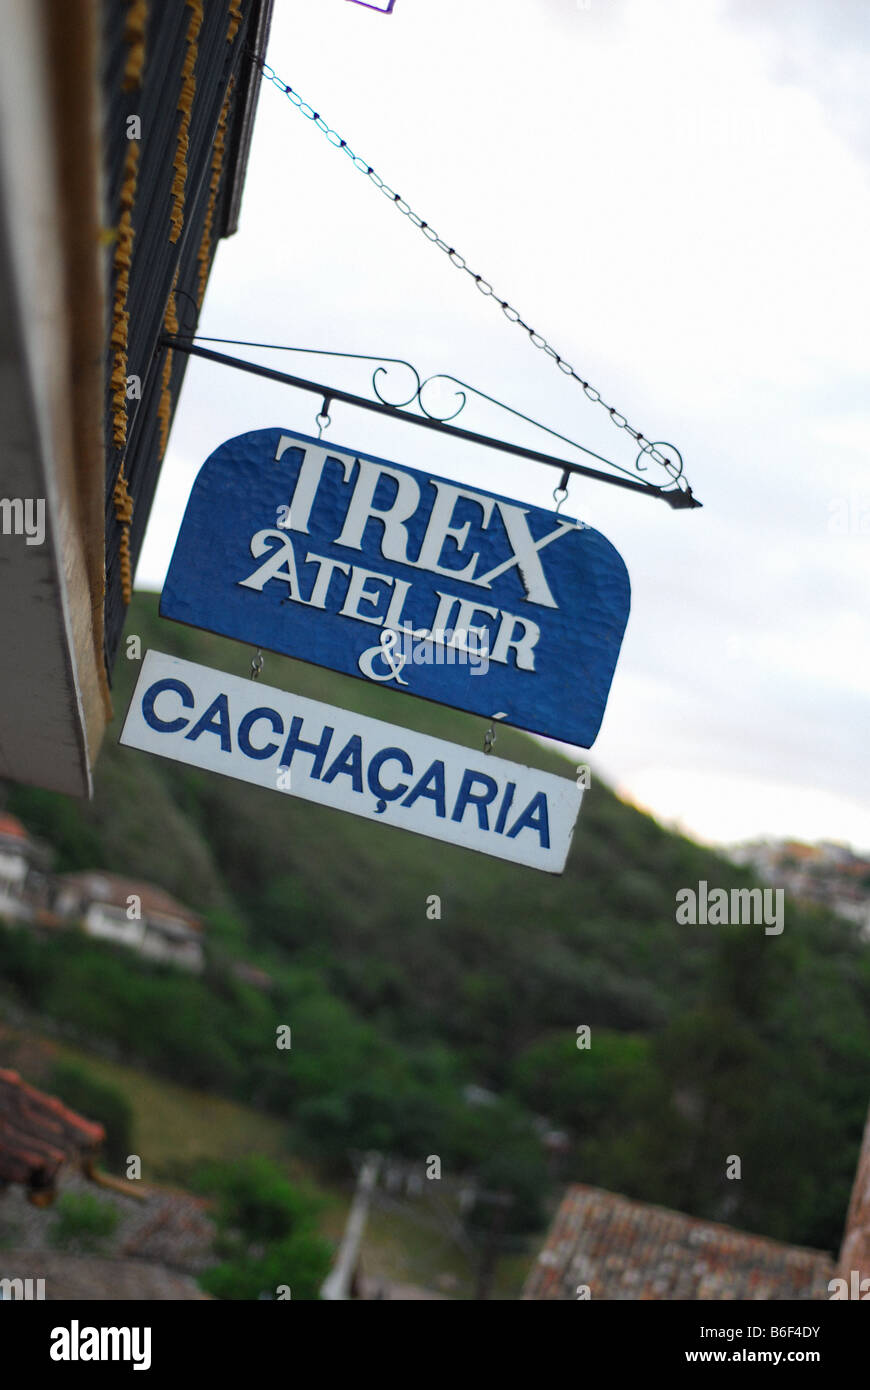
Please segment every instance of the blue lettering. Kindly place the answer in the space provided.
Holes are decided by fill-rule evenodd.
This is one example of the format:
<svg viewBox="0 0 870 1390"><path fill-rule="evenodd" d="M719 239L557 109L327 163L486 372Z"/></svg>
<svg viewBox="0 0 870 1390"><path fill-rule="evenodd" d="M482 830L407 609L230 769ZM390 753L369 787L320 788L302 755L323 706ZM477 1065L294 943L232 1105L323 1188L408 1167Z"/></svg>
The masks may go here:
<svg viewBox="0 0 870 1390"><path fill-rule="evenodd" d="M508 838L515 838L523 828L527 827L538 831L542 848L550 848L547 802L546 795L542 792L538 792L523 812L518 818L508 833ZM534 813L536 809L540 811L540 816L536 817Z"/></svg>
<svg viewBox="0 0 870 1390"><path fill-rule="evenodd" d="M380 771L384 763L391 760L399 762L402 772L407 775L413 773L413 764L411 758L404 750L394 747L389 747L378 752L372 759L369 766L367 778L369 788L373 795L378 798L376 813L381 814L386 808L386 802L400 798L408 789L408 783L403 783L391 789L384 787L380 780Z"/></svg>
<svg viewBox="0 0 870 1390"><path fill-rule="evenodd" d="M324 783L330 783L339 775L349 775L352 780L353 791L363 793L362 770L362 743L360 735L353 735L323 776Z"/></svg>
<svg viewBox="0 0 870 1390"><path fill-rule="evenodd" d="M402 803L403 806L411 806L420 796L435 801L436 815L441 818L446 816L445 798L445 768L442 760L435 760L415 785Z"/></svg>
<svg viewBox="0 0 870 1390"><path fill-rule="evenodd" d="M185 736L186 739L195 740L204 732L211 732L217 734L220 738L222 751L232 752L228 697L224 694L219 694L193 727Z"/></svg>
<svg viewBox="0 0 870 1390"><path fill-rule="evenodd" d="M239 725L238 736L239 747L244 754L254 759L263 760L273 755L278 750L279 744L271 743L259 748L250 743L250 733L255 723L261 719L265 719L270 722L273 733L283 734L284 730L283 721L276 711L267 707L259 707L246 714Z"/></svg>
<svg viewBox="0 0 870 1390"><path fill-rule="evenodd" d="M325 726L318 743L306 742L300 738L303 721L300 716L293 716L290 731L281 759L281 766L290 767L293 756L296 751L314 754L311 777L315 779L319 779L334 731L333 726Z"/></svg>
<svg viewBox="0 0 870 1390"><path fill-rule="evenodd" d="M154 683L146 692L142 700L142 713L147 724L159 733L174 733L187 726L188 721L180 716L172 721L161 720L157 715L154 708L156 698L165 691L172 690L179 694L184 708L192 709L196 703L189 687L182 681L172 678L164 678Z"/></svg>
<svg viewBox="0 0 870 1390"><path fill-rule="evenodd" d="M468 805L477 806L479 829L488 830L489 825L487 808L497 795L498 785L494 779L486 774L465 770L451 819L456 822L461 822ZM482 784L484 791L475 795L472 790L475 783Z"/></svg>

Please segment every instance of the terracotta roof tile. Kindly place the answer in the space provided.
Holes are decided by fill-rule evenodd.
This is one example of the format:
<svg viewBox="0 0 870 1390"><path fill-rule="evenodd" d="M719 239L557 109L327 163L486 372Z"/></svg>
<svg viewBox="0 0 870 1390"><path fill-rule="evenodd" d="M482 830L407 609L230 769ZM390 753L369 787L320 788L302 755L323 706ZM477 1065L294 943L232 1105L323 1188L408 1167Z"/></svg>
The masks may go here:
<svg viewBox="0 0 870 1390"><path fill-rule="evenodd" d="M3 812L0 816L0 837L5 837L27 841L29 837L22 823L15 817Z"/></svg>
<svg viewBox="0 0 870 1390"><path fill-rule="evenodd" d="M59 1170L65 1162L82 1160L92 1156L106 1138L103 1126L87 1120L63 1105L61 1101L40 1091L24 1082L17 1072L0 1069L0 1184L25 1183L34 1191L44 1191L53 1187Z"/></svg>
<svg viewBox="0 0 870 1390"><path fill-rule="evenodd" d="M587 1186L573 1185L566 1193L524 1289L523 1299L576 1300L578 1285L588 1285L591 1297L615 1300L801 1299L828 1298L827 1284L834 1272L834 1262L827 1253L795 1247Z"/></svg>

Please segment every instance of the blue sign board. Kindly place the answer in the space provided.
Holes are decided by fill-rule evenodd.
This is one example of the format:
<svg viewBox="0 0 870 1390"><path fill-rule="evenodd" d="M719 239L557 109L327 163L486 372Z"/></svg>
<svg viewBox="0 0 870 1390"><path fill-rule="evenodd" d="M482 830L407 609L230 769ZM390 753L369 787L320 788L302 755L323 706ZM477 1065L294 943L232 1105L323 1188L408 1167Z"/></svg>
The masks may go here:
<svg viewBox="0 0 870 1390"><path fill-rule="evenodd" d="M250 432L222 444L203 465L193 486L159 606L162 616L409 693L588 748L598 733L629 612L630 590L625 564L607 538L580 521L327 442L275 428Z"/></svg>

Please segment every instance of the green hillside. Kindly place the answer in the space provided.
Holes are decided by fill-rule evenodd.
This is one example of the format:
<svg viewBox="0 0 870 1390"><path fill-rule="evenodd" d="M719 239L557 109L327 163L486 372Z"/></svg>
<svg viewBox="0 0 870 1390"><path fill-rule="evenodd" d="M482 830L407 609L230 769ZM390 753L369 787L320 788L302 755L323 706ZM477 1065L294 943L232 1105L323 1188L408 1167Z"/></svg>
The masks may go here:
<svg viewBox="0 0 870 1390"><path fill-rule="evenodd" d="M98 762L94 801L88 805L26 787L7 787L8 808L56 849L56 869L98 867L155 881L210 918L210 968L194 981L70 935L49 945L0 930L0 980L20 1002L68 1022L83 1039L102 1037L159 1072L253 1102L287 1121L292 1145L337 1168L348 1150L374 1145L421 1158L438 1153L445 1173L468 1167L516 1194L513 1223L519 1231L538 1222L550 1177L586 1181L799 1243L835 1249L839 1241L870 1087L870 962L853 925L788 904L783 935L766 936L762 927L683 926L675 921L675 893L701 880L725 889L752 882L734 866L620 802L592 773L565 875L549 876L120 747L116 739L139 666L122 649L115 676L116 718ZM481 746L484 721L267 653L262 681L468 745ZM158 619L156 595L136 594L125 630L149 646L241 675L249 674L251 649ZM502 728L495 753L571 776L572 765L519 733ZM230 977L229 958L245 958L269 970L276 987L268 998ZM532 1121L538 1115L568 1134L568 1150L548 1160ZM468 1105L462 1089L471 1082L498 1095L494 1105ZM277 1052L274 1039L279 1022L293 1026L292 1053ZM740 1182L725 1180L726 1158L735 1153L743 1160ZM576 1029L591 1025L591 1048L578 1050ZM430 895L441 897L440 921L426 915Z"/></svg>

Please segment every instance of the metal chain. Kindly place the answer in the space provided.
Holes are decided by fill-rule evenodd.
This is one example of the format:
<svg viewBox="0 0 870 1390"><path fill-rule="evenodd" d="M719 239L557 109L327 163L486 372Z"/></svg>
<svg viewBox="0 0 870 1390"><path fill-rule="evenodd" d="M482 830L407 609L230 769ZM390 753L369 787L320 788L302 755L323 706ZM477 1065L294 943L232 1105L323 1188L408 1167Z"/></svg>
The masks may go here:
<svg viewBox="0 0 870 1390"><path fill-rule="evenodd" d="M264 77L286 96L297 109L323 132L330 144L344 152L357 170L363 173L426 237L430 242L447 255L452 264L469 275L481 293L494 299L508 320L519 325L527 334L532 344L545 352L565 375L572 377L581 387L590 401L601 406L608 414L613 424L634 439L642 451L662 467L679 486L688 487L681 475L682 469L656 448L654 444L632 426L624 415L606 403L599 392L566 362L542 335L525 322L518 311L506 300L502 299L485 278L471 269L463 257L411 208L409 204L382 179L368 162L354 152L343 138L331 128L320 114L276 74L273 68L253 52L252 59L260 68Z"/></svg>

